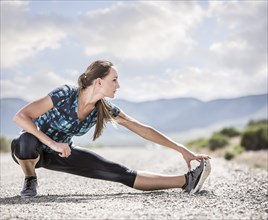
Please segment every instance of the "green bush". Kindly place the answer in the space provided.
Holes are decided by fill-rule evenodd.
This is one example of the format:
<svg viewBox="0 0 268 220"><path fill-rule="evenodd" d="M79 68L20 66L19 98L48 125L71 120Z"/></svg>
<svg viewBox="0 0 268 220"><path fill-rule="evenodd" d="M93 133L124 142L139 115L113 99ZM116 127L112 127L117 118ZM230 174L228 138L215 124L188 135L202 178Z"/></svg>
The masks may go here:
<svg viewBox="0 0 268 220"><path fill-rule="evenodd" d="M244 152L245 150L242 146L238 145L236 146L232 146L228 147L226 151L225 152L224 157L226 160L230 160L237 156L238 155Z"/></svg>
<svg viewBox="0 0 268 220"><path fill-rule="evenodd" d="M262 125L266 125L265 124L267 125L268 124L268 120L266 119L262 119L258 120L250 120L248 124L248 128L250 126Z"/></svg>
<svg viewBox="0 0 268 220"><path fill-rule="evenodd" d="M198 138L198 139L188 142L187 145L188 146L193 149L196 150L200 150L207 147L208 145L208 139L204 138Z"/></svg>
<svg viewBox="0 0 268 220"><path fill-rule="evenodd" d="M236 129L232 127L230 127L222 129L219 133L224 135L228 137L235 137L240 135L240 132L236 130Z"/></svg>
<svg viewBox="0 0 268 220"><path fill-rule="evenodd" d="M266 123L251 123L244 131L242 135L241 141L241 145L247 150L255 150L268 149L268 124Z"/></svg>
<svg viewBox="0 0 268 220"><path fill-rule="evenodd" d="M222 148L229 144L229 138L224 135L219 133L214 133L216 134L213 134L211 138L210 138L208 143L209 147L211 150L215 150L221 148Z"/></svg>
<svg viewBox="0 0 268 220"><path fill-rule="evenodd" d="M0 151L3 152L9 152L10 150L10 141L6 138L2 136L0 136Z"/></svg>

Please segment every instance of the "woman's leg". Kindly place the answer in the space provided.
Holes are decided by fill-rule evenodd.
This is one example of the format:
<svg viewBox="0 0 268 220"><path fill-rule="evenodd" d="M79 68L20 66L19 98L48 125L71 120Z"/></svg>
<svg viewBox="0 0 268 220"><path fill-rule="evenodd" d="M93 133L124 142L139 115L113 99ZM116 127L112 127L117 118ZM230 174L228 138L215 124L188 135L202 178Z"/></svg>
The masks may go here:
<svg viewBox="0 0 268 220"><path fill-rule="evenodd" d="M27 175L35 175L35 168L42 166L42 167L53 170L64 172L81 176L105 180L119 182L130 187L141 190L154 190L174 188L183 188L189 181L186 175L178 176L172 176L140 171L137 172L119 164L110 161L92 152L82 148L76 147L72 147L72 154L67 158L61 158L56 152L52 153L48 153L40 151L40 143L33 135L25 133L25 135L20 137L19 140L14 140L12 144L12 155L15 161L21 164L24 172ZM17 156L20 160L16 160Z"/></svg>
<svg viewBox="0 0 268 220"><path fill-rule="evenodd" d="M152 173L141 171L137 171L131 170L126 167L108 160L107 160L93 152L79 147L73 147L71 154L68 158L61 158L55 153L52 154L44 160L43 167L49 169L64 172L86 177L99 179L111 181L115 182L119 182L130 187L141 190L153 190L173 188L181 188L185 183L185 176L171 176Z"/></svg>
<svg viewBox="0 0 268 220"><path fill-rule="evenodd" d="M27 176L36 176L35 169L36 168L41 166L42 159L41 161L40 155L42 155L41 144L37 138L31 134L25 132L21 134L18 138L14 139L11 144L11 154L14 161L20 165L26 177Z"/></svg>
<svg viewBox="0 0 268 220"><path fill-rule="evenodd" d="M138 189L147 190L163 189L172 188L180 188L184 189L185 192L192 193L196 193L200 191L204 182L209 175L211 171L211 166L209 160L201 160L200 165L193 170L182 176L168 176L145 172L138 172L137 177L134 184L134 188Z"/></svg>
<svg viewBox="0 0 268 220"><path fill-rule="evenodd" d="M141 190L156 190L174 188L181 188L184 186L186 182L185 175L179 176L169 175L165 175L154 173L143 171L138 171L137 174L136 180L135 180L133 188Z"/></svg>
<svg viewBox="0 0 268 220"><path fill-rule="evenodd" d="M59 156L56 152L49 154L45 153L43 164L43 167L51 170L63 172L91 178L117 182L121 183L130 187L134 187L133 186L136 176L136 171L131 170L124 166L113 162L108 160L93 152L86 149L75 146L71 146L71 155L67 158L63 158Z"/></svg>
<svg viewBox="0 0 268 220"><path fill-rule="evenodd" d="M35 167L38 162L40 158L39 154L38 157L35 159L21 160L19 159L15 156L24 173L24 174L26 177L29 176L36 176Z"/></svg>
<svg viewBox="0 0 268 220"><path fill-rule="evenodd" d="M36 188L37 184L37 179L35 169L36 168L41 166L43 156L42 152L40 148L41 145L37 138L32 135L28 133L23 133L17 138L12 141L11 146L11 153L12 157L16 163L18 163L21 167L25 176L24 184L23 189L21 192L21 196L23 197L27 197L34 196L37 194Z"/></svg>

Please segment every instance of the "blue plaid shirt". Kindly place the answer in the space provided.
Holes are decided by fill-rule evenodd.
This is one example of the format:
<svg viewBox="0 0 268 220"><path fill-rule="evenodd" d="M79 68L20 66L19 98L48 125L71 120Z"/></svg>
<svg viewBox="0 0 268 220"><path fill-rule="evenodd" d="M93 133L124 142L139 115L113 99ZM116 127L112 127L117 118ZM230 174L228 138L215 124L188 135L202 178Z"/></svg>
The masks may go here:
<svg viewBox="0 0 268 220"><path fill-rule="evenodd" d="M98 113L95 107L88 116L81 122L77 115L78 109L78 88L74 86L64 85L54 90L48 94L51 98L53 103L53 108L39 117L33 121L39 129L52 139L57 142L72 144L72 136L79 136L83 135L89 131L96 123ZM120 113L120 109L111 103L106 100L107 104L112 107L111 113L114 118ZM48 152L52 152L53 150L47 146L43 144L42 149Z"/></svg>

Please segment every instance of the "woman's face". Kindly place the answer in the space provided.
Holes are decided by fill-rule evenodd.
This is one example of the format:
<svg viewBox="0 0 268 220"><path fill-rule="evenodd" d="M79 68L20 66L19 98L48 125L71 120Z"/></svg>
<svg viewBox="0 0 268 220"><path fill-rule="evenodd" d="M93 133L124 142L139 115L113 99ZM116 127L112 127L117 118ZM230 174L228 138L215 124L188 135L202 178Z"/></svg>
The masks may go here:
<svg viewBox="0 0 268 220"><path fill-rule="evenodd" d="M109 72L107 76L101 79L100 78L101 86L101 91L104 97L114 98L116 92L119 87L120 89L120 86L118 80L118 75L116 69L113 67L111 67Z"/></svg>

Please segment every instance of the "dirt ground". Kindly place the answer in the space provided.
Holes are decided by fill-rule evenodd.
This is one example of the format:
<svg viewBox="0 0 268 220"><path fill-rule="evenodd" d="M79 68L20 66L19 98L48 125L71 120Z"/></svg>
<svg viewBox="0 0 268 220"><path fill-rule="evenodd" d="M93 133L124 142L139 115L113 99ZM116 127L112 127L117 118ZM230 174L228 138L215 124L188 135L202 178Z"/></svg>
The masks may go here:
<svg viewBox="0 0 268 220"><path fill-rule="evenodd" d="M52 171L41 168L37 170L39 186L37 198L22 199L19 195L23 182L23 174L19 167L11 158L9 154L1 153L1 170L0 219L68 219L72 220L81 219L126 219L130 220L134 219L202 219L268 219L268 175L266 171L253 169L240 165L228 162L220 158L211 158L212 170L211 175L205 183L202 191L196 195L188 195L180 189L174 189L146 192L135 190L118 183L91 179ZM109 159L123 164L133 169L144 170L166 174L184 174L187 170L186 165L179 153L165 148L101 148L94 151ZM194 167L198 163L192 163Z"/></svg>

